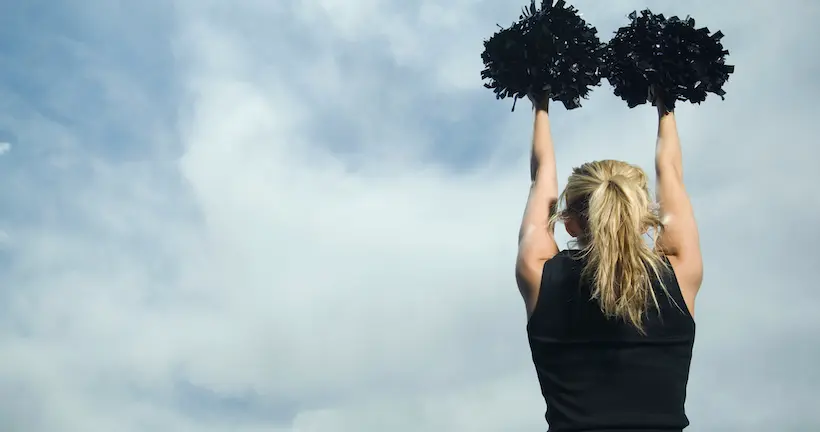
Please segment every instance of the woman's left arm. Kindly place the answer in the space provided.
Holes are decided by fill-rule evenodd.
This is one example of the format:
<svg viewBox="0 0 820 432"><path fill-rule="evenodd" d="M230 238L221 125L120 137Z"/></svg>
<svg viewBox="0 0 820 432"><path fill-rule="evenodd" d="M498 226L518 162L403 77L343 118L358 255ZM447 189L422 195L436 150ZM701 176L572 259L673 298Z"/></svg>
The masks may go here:
<svg viewBox="0 0 820 432"><path fill-rule="evenodd" d="M557 171L548 111L548 102L539 104L534 102L535 109L531 158L531 187L519 233L518 252L516 263L516 279L527 308L528 315L531 313L537 301L540 288L544 264L559 252L554 236L554 226L549 222L558 200Z"/></svg>

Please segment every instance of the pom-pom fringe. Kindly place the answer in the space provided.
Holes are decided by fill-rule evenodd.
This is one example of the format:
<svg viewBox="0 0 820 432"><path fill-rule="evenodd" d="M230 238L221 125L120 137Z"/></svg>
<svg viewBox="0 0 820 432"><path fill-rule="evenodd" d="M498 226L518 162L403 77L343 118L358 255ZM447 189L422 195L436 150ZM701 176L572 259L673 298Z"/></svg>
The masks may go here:
<svg viewBox="0 0 820 432"><path fill-rule="evenodd" d="M483 86L493 90L497 99L514 98L512 111L517 100L531 95L538 103L542 97L562 102L567 109L574 109L581 106L581 99L587 98L590 88L600 84L602 59L604 48L597 35L597 30L585 22L574 7L566 5L565 0L543 0L540 9L536 9L535 0L531 0L530 7L525 7L518 21L508 28L502 28L489 39L484 41L484 50L482 57L485 67L481 74L482 79L490 81Z"/></svg>
<svg viewBox="0 0 820 432"><path fill-rule="evenodd" d="M708 28L695 29L695 20L689 17L683 20L675 16L667 19L661 14L654 14L647 9L639 13L633 12L629 15L630 25L619 28L612 40L607 44L603 74L614 88L614 94L625 100L630 109L644 103L659 100L667 111L674 111L676 101L686 101L699 104L705 100L708 93L714 93L724 99L725 92L723 88L735 66L724 64L728 52L721 43L722 31L711 34Z"/></svg>

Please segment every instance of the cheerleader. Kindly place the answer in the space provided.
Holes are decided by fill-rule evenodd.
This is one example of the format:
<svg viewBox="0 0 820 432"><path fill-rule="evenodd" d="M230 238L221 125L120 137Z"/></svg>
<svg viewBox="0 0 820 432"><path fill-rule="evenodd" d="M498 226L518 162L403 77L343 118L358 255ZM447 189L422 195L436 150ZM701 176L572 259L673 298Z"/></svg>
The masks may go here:
<svg viewBox="0 0 820 432"><path fill-rule="evenodd" d="M702 281L702 262L696 220L683 182L682 157L674 114L659 100L654 101L659 114L655 164L659 205L654 204L649 192L647 174L639 167L622 161L604 160L585 163L572 171L565 189L559 194L547 97L533 98L534 118L531 164L531 188L519 234L516 278L528 315L527 333L537 375L547 407L546 416L550 431L625 432L680 431L689 425L684 406L695 332L694 301ZM555 222L561 222L578 247L560 252L554 235ZM647 234L655 234L654 242L647 241Z"/></svg>

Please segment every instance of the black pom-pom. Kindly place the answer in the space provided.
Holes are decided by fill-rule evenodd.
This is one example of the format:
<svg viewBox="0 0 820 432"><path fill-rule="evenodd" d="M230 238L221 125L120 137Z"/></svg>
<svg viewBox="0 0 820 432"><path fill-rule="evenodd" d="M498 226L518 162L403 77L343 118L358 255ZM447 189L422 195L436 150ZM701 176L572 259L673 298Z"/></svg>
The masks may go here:
<svg viewBox="0 0 820 432"><path fill-rule="evenodd" d="M540 9L536 9L535 0L531 0L530 6L525 8L518 21L508 28L503 28L483 43L485 48L482 57L485 67L481 74L482 79L490 81L483 86L493 90L497 99L514 97L513 110L517 99L531 95L536 98L543 97L562 102L567 109L579 108L582 97L586 99L591 87L600 85L603 48L595 28L587 24L572 6L567 6L564 0L543 0Z"/></svg>
<svg viewBox="0 0 820 432"><path fill-rule="evenodd" d="M683 20L676 17L666 18L661 14L655 14L645 9L640 15L636 12L629 14L631 24L618 29L614 37L607 45L603 74L614 88L614 93L627 102L630 108L659 98L667 111L674 111L676 101L686 101L699 104L705 100L708 93L718 94L723 100L725 93L723 86L734 71L734 66L724 64L727 53L720 41L724 35L719 31L711 35L708 28L695 29L695 20L689 17Z"/></svg>

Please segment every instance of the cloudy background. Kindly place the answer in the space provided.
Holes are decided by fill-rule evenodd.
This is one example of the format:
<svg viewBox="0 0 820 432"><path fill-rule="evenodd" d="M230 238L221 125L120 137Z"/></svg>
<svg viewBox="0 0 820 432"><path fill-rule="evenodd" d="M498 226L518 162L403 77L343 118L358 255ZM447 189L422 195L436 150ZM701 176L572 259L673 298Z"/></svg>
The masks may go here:
<svg viewBox="0 0 820 432"><path fill-rule="evenodd" d="M544 431L543 406L526 342L524 310L512 277L516 234L527 191L531 116L525 104L513 114L507 101L497 103L479 81L481 40L518 17L519 3L487 0L334 0L0 1L0 432L262 431L289 432ZM692 431L820 431L820 324L818 287L813 283L820 260L820 206L817 134L819 3L813 0L763 1L575 1L606 39L635 8L697 17L700 24L724 31L737 71L727 88L729 98L678 109L687 177L702 232L706 274L698 305L698 332L688 403ZM560 179L585 160L619 157L651 169L656 117L651 107L630 110L603 85L579 111L553 110Z"/></svg>

